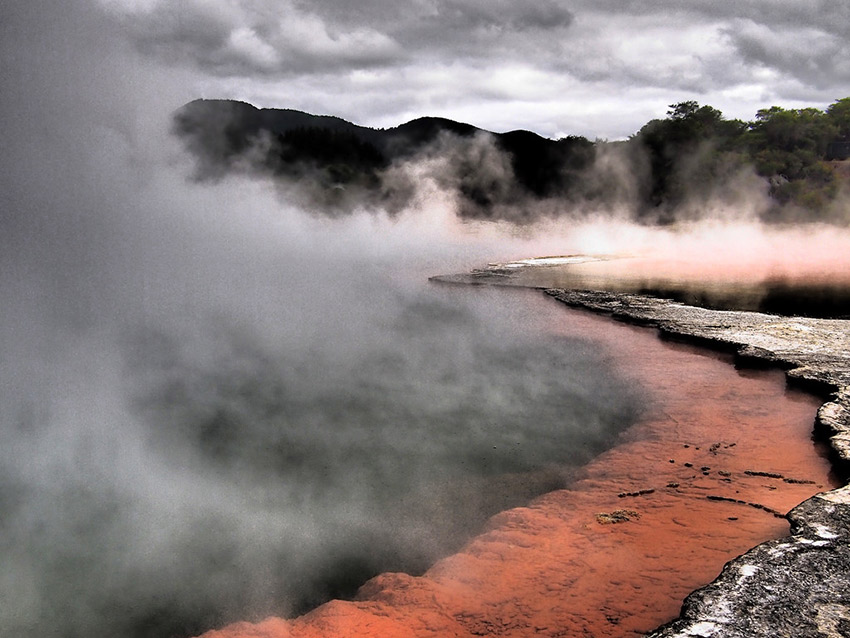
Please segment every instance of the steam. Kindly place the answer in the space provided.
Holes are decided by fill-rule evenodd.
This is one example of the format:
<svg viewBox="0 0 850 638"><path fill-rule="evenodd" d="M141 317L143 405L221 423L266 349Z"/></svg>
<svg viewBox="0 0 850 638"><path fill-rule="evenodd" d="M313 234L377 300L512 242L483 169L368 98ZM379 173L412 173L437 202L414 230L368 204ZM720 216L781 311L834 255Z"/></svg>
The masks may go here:
<svg viewBox="0 0 850 638"><path fill-rule="evenodd" d="M311 215L265 178L225 175L216 183L192 183L190 160L168 132L172 110L185 101L179 80L126 51L83 2L62 4L46 50L36 55L28 36L45 13L38 3L8 9L2 51L15 92L3 101L3 120L9 124L0 179L3 218L0 287L4 305L0 337L0 537L0 635L111 636L187 636L235 620L299 612L332 596L350 594L364 579L383 569L419 570L457 547L493 513L565 483L570 468L605 448L634 415L640 404L586 343L546 337L524 299L428 285L427 275L468 268L496 254L554 251L557 239L515 236L498 226L460 222L439 179L424 179L409 206L391 216L373 208L337 219Z"/></svg>
<svg viewBox="0 0 850 638"><path fill-rule="evenodd" d="M282 206L269 186L237 178L215 186L188 186L177 168L149 166L150 179L134 184L128 164L122 183L89 175L85 208L55 192L54 209L40 212L55 224L77 205L86 235L67 235L55 263L33 236L26 249L39 249L37 261L19 253L17 276L2 278L8 321L3 328L4 360L2 482L4 549L4 634L185 636L228 621L299 610L352 588L379 569L420 569L456 546L493 512L563 483L562 468L536 477L528 473L580 462L602 449L632 417L634 404L586 345L535 337L522 310L497 311L510 301L462 290L428 290L425 275L458 266L449 255L478 260L494 248L489 238L453 240L436 219L359 216L330 222ZM480 483L485 476L506 484L493 503Z"/></svg>
<svg viewBox="0 0 850 638"><path fill-rule="evenodd" d="M387 130L366 129L337 118L277 109L257 109L245 102L196 100L184 106L175 115L175 130L196 159L198 179L209 180L231 173L262 176L274 182L289 201L296 196L304 207L334 217L373 208L396 214L411 207L427 181L451 197L454 213L464 220L506 221L519 226L550 220L577 222L601 214L650 225L723 219L731 221L763 220L770 223L806 222L847 223L846 170L838 162L811 163L804 178L787 168L791 181L779 173L766 177L757 171L787 170L762 164L759 158L778 149L755 152L745 136L759 131L739 121L724 120L720 111L691 101L675 105L668 120L651 120L629 141L609 143L572 136L550 141L524 130L495 134L464 124L436 118L421 118ZM710 116L714 128L699 129L696 120Z"/></svg>
<svg viewBox="0 0 850 638"><path fill-rule="evenodd" d="M7 127L0 178L0 293L4 302L0 338L0 565L0 635L151 636L190 635L228 621L301 611L333 595L349 593L367 576L381 569L420 570L461 543L492 513L565 483L571 468L603 449L639 412L640 402L588 344L547 336L538 317L547 307L533 295L426 285L428 275L469 269L489 261L570 252L658 251L669 256L704 256L736 239L736 257L755 257L747 247L772 235L755 222L656 231L634 224L630 201L642 187L640 163L615 144L601 146L590 172L571 176L575 191L532 199L515 187L512 161L486 134L465 140L445 134L421 154L379 169L383 186L377 197L356 185L323 202L310 179L276 181L250 171L221 172L214 181L190 181L197 167L169 132L173 110L187 101L185 76L148 64L110 35L107 22L83 1L52 7L33 2L3 10L3 86L16 87L0 104ZM819 253L827 270L841 258L842 235L791 231L763 247L830 246ZM736 199L703 206L701 217L738 219ZM242 159L248 163L271 141L258 138Z"/></svg>
<svg viewBox="0 0 850 638"><path fill-rule="evenodd" d="M460 544L492 513L563 483L565 469L599 451L632 419L636 404L586 345L541 337L521 303L464 290L428 288L426 275L469 266L503 250L536 251L534 240L500 236L496 229L463 228L438 199L429 210L397 217L364 213L332 221L283 204L271 184L239 177L201 186L188 183L189 165L166 133L170 110L164 108L140 146L113 131L94 133L106 146L86 149L82 169L76 153L57 154L52 141L14 140L31 167L57 162L43 182L13 170L10 182L16 198L0 281L4 302L0 472L4 568L0 633L12 635L112 636L190 635L233 620L298 612L333 595L350 594L362 580L383 569L419 570ZM65 126L83 142L86 118L67 114L48 128L58 135Z"/></svg>

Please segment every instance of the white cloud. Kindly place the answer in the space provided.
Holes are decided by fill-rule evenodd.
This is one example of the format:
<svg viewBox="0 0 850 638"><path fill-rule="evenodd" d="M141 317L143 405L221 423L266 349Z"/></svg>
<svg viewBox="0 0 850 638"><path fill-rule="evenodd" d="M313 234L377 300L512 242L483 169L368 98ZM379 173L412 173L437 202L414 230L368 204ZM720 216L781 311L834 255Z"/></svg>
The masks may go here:
<svg viewBox="0 0 850 638"><path fill-rule="evenodd" d="M259 68L275 68L280 62L278 52L258 35L254 29L247 27L240 27L233 30L227 40L227 48L237 57L242 56L250 64Z"/></svg>
<svg viewBox="0 0 850 638"><path fill-rule="evenodd" d="M366 63L388 61L401 54L401 48L388 36L369 28L358 28L345 31L331 31L328 26L318 15L291 11L280 21L275 37L279 47L299 56L322 62L334 67L343 61L358 63Z"/></svg>

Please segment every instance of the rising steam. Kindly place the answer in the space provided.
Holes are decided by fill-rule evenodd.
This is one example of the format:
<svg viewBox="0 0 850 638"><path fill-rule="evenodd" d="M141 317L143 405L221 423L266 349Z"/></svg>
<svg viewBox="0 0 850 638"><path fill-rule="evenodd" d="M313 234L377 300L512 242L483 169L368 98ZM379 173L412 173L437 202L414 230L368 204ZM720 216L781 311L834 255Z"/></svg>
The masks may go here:
<svg viewBox="0 0 850 638"><path fill-rule="evenodd" d="M726 120L718 110L692 102L676 104L666 120L652 120L626 142L591 142L577 135L550 141L527 131L493 133L441 118L421 118L390 129L370 129L332 117L278 109L257 109L246 103L221 100L195 100L175 112L174 130L196 161L196 178L205 182L230 174L254 175L274 182L289 202L296 197L304 207L335 217L371 208L394 214L409 208L428 182L450 197L455 215L464 220L506 221L516 225L532 225L545 220L580 221L601 214L650 225L711 220L828 223L846 222L846 164L831 158L829 138L850 127L845 114L850 98L837 102L826 111L762 110L754 123Z"/></svg>
<svg viewBox="0 0 850 638"><path fill-rule="evenodd" d="M641 404L586 343L547 337L535 317L546 310L530 295L428 286L428 275L471 269L489 261L568 252L627 252L684 246L690 254L713 254L715 238L633 226L630 203L643 187L641 163L616 144L598 146L591 167L574 166L568 192L530 195L516 184L517 168L489 136L440 135L417 154L374 169L383 187L376 192L358 177L331 194L303 172L279 182L246 170L219 172L214 181L192 181L199 167L169 133L172 112L188 100L182 79L147 64L112 37L104 19L80 0L48 8L35 1L3 10L3 84L14 88L0 103L6 130L0 179L0 292L4 301L0 336L0 565L0 635L186 636L231 620L300 611L334 594L349 593L367 576L382 568L419 570L475 532L489 514L563 483L569 467L600 451L633 419ZM759 204L743 174L733 202L709 196L700 216L749 217ZM50 14L46 49L28 37L37 21ZM259 138L239 156L249 166L271 141ZM782 245L807 246L822 239L789 231ZM313 214L318 209L351 213L333 216ZM726 225L724 244L739 228ZM762 238L760 225L741 227Z"/></svg>
<svg viewBox="0 0 850 638"><path fill-rule="evenodd" d="M364 579L383 569L420 570L474 533L492 513L564 483L566 470L604 448L633 417L638 403L586 344L545 337L520 301L428 285L427 275L471 266L498 251L536 251L534 240L458 223L436 180L419 189L410 208L394 215L357 214L334 220L312 216L266 181L230 175L213 184L192 184L190 162L168 132L172 111L184 99L176 86L113 41L96 16L74 2L63 5L57 23L86 37L70 41L57 32L52 47L12 68L19 91L2 105L9 125L0 186L3 207L0 423L4 443L0 452L0 599L0 635L185 637L232 620L301 611L333 595L349 595ZM10 12L14 28L3 41L4 60L30 50L25 36L43 12L24 6ZM157 89L160 101L141 94L127 79Z"/></svg>

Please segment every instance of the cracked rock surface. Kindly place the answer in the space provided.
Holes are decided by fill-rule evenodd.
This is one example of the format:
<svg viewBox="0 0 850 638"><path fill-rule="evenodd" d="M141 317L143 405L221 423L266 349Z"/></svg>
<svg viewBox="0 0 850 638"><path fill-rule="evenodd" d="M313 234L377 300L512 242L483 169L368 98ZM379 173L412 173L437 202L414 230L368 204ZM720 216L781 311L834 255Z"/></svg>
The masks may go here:
<svg viewBox="0 0 850 638"><path fill-rule="evenodd" d="M721 636L728 638L760 636L781 636L791 638L822 636L832 638L850 636L850 591L848 587L850 560L850 488L846 487L810 498L787 514L793 529L790 537L764 543L727 564L719 577L712 583L686 597L680 618L649 635L653 638L675 638Z"/></svg>
<svg viewBox="0 0 850 638"><path fill-rule="evenodd" d="M816 636L837 637L850 636L850 485L809 498L790 512L791 536L762 544L727 564L717 580L687 596L679 618L648 635L652 638L784 636L790 638ZM665 336L732 351L743 363L774 365L786 368L789 382L803 384L828 399L819 409L816 426L829 439L836 465L846 477L850 459L850 321L778 316L747 312L708 310L648 296L608 292L549 289L546 293L566 304L608 314L619 319L655 327Z"/></svg>

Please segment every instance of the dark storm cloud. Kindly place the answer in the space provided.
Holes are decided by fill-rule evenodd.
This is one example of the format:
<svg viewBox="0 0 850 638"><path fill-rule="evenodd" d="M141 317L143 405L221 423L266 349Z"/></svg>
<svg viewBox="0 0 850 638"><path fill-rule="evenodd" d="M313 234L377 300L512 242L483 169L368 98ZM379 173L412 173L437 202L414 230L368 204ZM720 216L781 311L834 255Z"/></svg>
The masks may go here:
<svg viewBox="0 0 850 638"><path fill-rule="evenodd" d="M815 0L803 3L792 0L743 0L733 3L710 0L689 0L685 2L673 0L628 0L624 2L616 0L576 0L570 4L580 13L598 11L603 14L648 15L654 16L661 20L666 16L677 14L684 14L711 20L729 20L739 18L750 19L767 24L788 26L817 25L829 30L848 28L847 20L850 10L847 5L839 0Z"/></svg>
<svg viewBox="0 0 850 638"><path fill-rule="evenodd" d="M327 0L319 0L302 4L334 24L351 28L357 25L368 24L389 34L398 34L416 30L423 22L431 31L431 37L426 40L410 42L405 40L406 45L411 44L418 48L439 46L449 37L444 32L454 29L492 28L502 31L537 28L549 30L567 26L572 22L573 14L563 3L556 0L536 0L525 3L514 3L501 0L488 2L480 0L423 0L404 3L390 2L386 0L372 0L354 5Z"/></svg>
<svg viewBox="0 0 850 638"><path fill-rule="evenodd" d="M401 47L388 36L367 25L336 26L312 10L300 8L290 3L268 2L205 2L191 1L178 3L150 2L129 3L118 0L104 0L103 5L118 18L140 50L167 61L187 64L216 75L281 75L313 72L321 69L362 68L390 63L403 55Z"/></svg>
<svg viewBox="0 0 850 638"><path fill-rule="evenodd" d="M650 1L620 2L563 2L540 0L523 4L474 0L438 0L391 3L374 0L353 6L328 0L306 3L285 3L264 1L167 3L158 1L100 0L111 11L120 17L140 48L167 59L184 61L214 74L284 74L414 64L422 56L452 64L456 54L479 61L490 60L492 65L519 60L545 68L572 70L578 77L600 77L600 59L610 74L631 77L638 84L650 74L629 71L652 63L641 55L640 40L643 29L653 27L662 61L669 56L676 67L677 32L697 28L728 36L745 61L795 71L786 56L753 54L753 42L769 40L768 34L754 35L760 28L787 42L821 40L813 51L804 47L792 47L804 71L810 59L820 62L824 44L847 35L850 28L850 7L838 2L799 3L752 0L735 3ZM696 41L688 47L695 66L727 63L718 56L707 56ZM596 46L570 46L571 39L582 45L591 30ZM639 43L633 57L616 45ZM837 62L820 72L841 71ZM843 48L836 42L833 50L839 54ZM569 30L578 21L578 34ZM665 52L665 35L671 47Z"/></svg>
<svg viewBox="0 0 850 638"><path fill-rule="evenodd" d="M788 76L801 84L823 89L834 87L837 81L850 82L850 43L846 34L813 28L774 27L749 21L738 21L724 31L744 62L750 65L771 70L779 76Z"/></svg>
<svg viewBox="0 0 850 638"><path fill-rule="evenodd" d="M555 2L543 0L521 4L506 2L457 1L443 0L433 4L433 13L429 15L431 26L437 29L492 29L498 32L538 29L547 31L569 26L573 19L572 13Z"/></svg>

